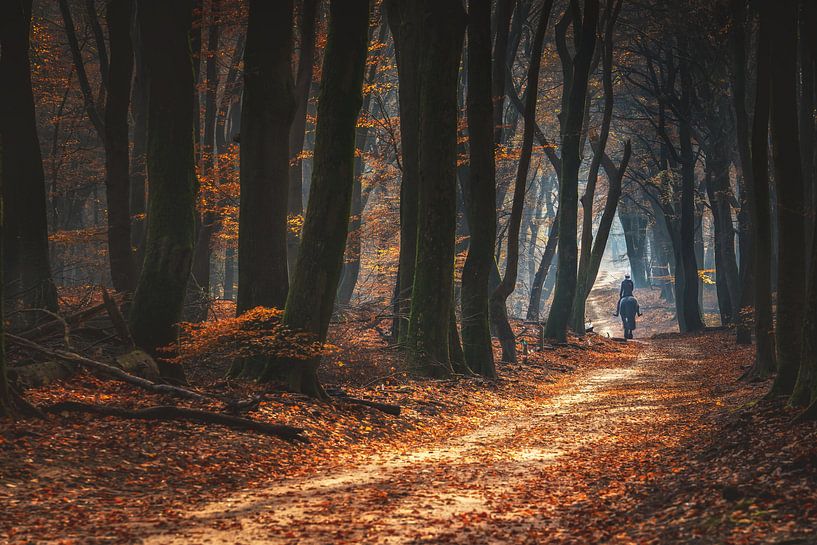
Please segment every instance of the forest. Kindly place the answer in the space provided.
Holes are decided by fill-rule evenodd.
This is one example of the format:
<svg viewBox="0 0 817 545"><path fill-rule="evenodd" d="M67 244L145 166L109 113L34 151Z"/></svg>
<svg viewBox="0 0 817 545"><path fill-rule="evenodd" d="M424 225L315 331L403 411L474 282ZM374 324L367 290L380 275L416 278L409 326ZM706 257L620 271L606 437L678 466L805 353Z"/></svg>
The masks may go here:
<svg viewBox="0 0 817 545"><path fill-rule="evenodd" d="M810 545L817 532L817 1L800 0L0 0L0 544L368 543L739 544Z"/></svg>

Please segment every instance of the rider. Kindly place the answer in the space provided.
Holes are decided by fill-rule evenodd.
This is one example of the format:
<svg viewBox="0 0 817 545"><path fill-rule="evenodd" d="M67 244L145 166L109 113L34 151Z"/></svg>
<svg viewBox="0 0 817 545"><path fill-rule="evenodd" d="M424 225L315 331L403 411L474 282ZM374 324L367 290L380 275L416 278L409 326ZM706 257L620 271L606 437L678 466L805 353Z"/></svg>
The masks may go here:
<svg viewBox="0 0 817 545"><path fill-rule="evenodd" d="M620 296L619 300L617 304L617 309L613 316L619 317L621 300L625 297L632 297L634 289L634 284L631 279L629 274L625 274L625 279L622 281L620 289Z"/></svg>

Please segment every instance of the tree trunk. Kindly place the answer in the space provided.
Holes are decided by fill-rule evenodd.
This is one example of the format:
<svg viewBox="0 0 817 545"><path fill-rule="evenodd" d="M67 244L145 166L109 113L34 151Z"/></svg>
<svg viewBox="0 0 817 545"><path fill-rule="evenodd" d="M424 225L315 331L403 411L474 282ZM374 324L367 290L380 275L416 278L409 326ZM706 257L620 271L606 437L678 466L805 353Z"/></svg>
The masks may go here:
<svg viewBox="0 0 817 545"><path fill-rule="evenodd" d="M398 317L396 321L398 342L404 345L407 336L415 267L417 240L418 195L419 175L419 57L421 24L417 8L407 0L387 0L387 17L395 45L395 53L398 71L402 171L400 193L400 243L398 293L397 299Z"/></svg>
<svg viewBox="0 0 817 545"><path fill-rule="evenodd" d="M283 308L288 290L287 252L287 201L289 182L289 132L295 109L294 85L291 70L293 1L289 0L278 2L251 0L244 65L244 93L242 106L240 175L241 189L239 220L238 265L239 272L237 310L239 314L258 306Z"/></svg>
<svg viewBox="0 0 817 545"><path fill-rule="evenodd" d="M550 228L545 248L534 278L529 304L526 316L526 321L539 321L540 317L540 309L545 281L548 276L557 247L559 234L558 232L559 224L557 213Z"/></svg>
<svg viewBox="0 0 817 545"><path fill-rule="evenodd" d="M506 81L505 74L507 67L506 57L509 40L509 27L514 9L515 0L497 0L494 17L494 28L495 38L494 43L492 73L491 77L492 95L494 101L493 110L493 142L499 145L503 140L503 128L505 87Z"/></svg>
<svg viewBox="0 0 817 545"><path fill-rule="evenodd" d="M11 411L11 406L10 391L8 383L5 354L5 336L4 332L5 324L5 318L3 310L4 304L4 297L3 268L0 266L0 418L8 415ZM0 263L3 263L3 252L5 229L3 207L3 189L5 184L3 166L3 136L0 132Z"/></svg>
<svg viewBox="0 0 817 545"><path fill-rule="evenodd" d="M57 293L52 278L48 254L47 205L43 167L36 124L29 58L29 37L31 18L31 0L4 1L0 6L0 79L0 134L4 144L2 160L6 182L1 190L5 207L4 244L5 252L3 261L4 279L11 292L5 296L17 298L24 306L32 308L45 308L52 311L58 311Z"/></svg>
<svg viewBox="0 0 817 545"><path fill-rule="evenodd" d="M614 100L612 75L613 61L613 32L616 20L620 12L622 0L615 3L609 1L604 14L605 26L604 40L602 44L602 80L604 92L604 107L598 143L592 144L594 152L588 175L585 193L580 200L583 208L581 248L577 278L577 285L572 305L572 327L577 334L585 335L585 319L586 301L595 281L596 274L591 274L591 256L594 252L593 221L593 213L595 194L599 171L606 148L613 114ZM602 223L599 227L597 243L602 245L596 252L600 259L604 251L621 192L621 181L616 175L608 177L608 196ZM622 163L626 170L626 162Z"/></svg>
<svg viewBox="0 0 817 545"><path fill-rule="evenodd" d="M721 308L722 320L724 324L736 323L738 319L737 314L741 300L739 274L735 251L735 231L733 226L731 206L731 188L727 143L720 141L714 143L706 157L707 165L711 172L711 176L707 184L707 191L713 215L715 235L714 239L716 268L725 284L724 294L728 309Z"/></svg>
<svg viewBox="0 0 817 545"><path fill-rule="evenodd" d="M108 248L113 286L117 291L132 292L136 284L136 273L131 241L128 115L133 67L133 49L130 36L131 16L131 4L126 0L111 0L106 4L110 49L110 67L108 71L107 94L104 117L105 137L107 208L108 218Z"/></svg>
<svg viewBox="0 0 817 545"><path fill-rule="evenodd" d="M466 203L470 235L468 251L462 274L462 340L465 363L473 371L483 376L491 378L496 376L491 339L488 308L490 271L494 264L493 255L496 233L496 185L493 131L493 106L491 68L490 2L483 0L471 0L469 7L467 72L468 78L467 113L470 163Z"/></svg>
<svg viewBox="0 0 817 545"><path fill-rule="evenodd" d="M218 154L215 144L217 93L219 84L218 53L220 38L220 29L218 19L219 0L211 0L208 15L208 27L207 54L205 64L205 106L203 136L199 146L201 153L200 171L210 184L218 185ZM212 238L219 229L218 216L215 212L207 210L201 215L195 248L192 269L193 289L188 291L195 299L192 303L192 320L197 321L206 320L210 302L211 278Z"/></svg>
<svg viewBox="0 0 817 545"><path fill-rule="evenodd" d="M329 32L325 51L318 108L312 180L296 270L287 300L283 321L291 330L306 332L322 342L326 339L342 267L354 180L355 127L362 103L362 88L367 49L369 0L332 0L330 4ZM293 391L320 398L326 397L317 377L319 358L307 361L278 361L269 363L264 378L283 375ZM450 291L450 280L446 287Z"/></svg>
<svg viewBox="0 0 817 545"><path fill-rule="evenodd" d="M744 0L731 0L732 24L730 35L733 66L731 83L735 122L735 128L742 183L738 184L740 191L739 199L740 209L738 214L740 261L740 300L737 315L736 339L738 344L751 344L751 310L754 300L753 254L755 250L750 231L752 227L749 220L748 188L754 184L750 143L749 119L746 109L746 96L747 74L746 67L745 4Z"/></svg>
<svg viewBox="0 0 817 545"><path fill-rule="evenodd" d="M747 186L752 231L751 236L754 243L753 261L754 291L754 317L756 344L755 357L752 368L747 371L746 378L762 379L771 375L776 370L776 357L774 323L772 311L772 233L770 203L770 186L768 174L768 148L770 93L770 31L768 19L769 3L763 3L761 7L761 15L758 35L755 103L751 142L753 182Z"/></svg>
<svg viewBox="0 0 817 545"><path fill-rule="evenodd" d="M565 342L572 304L576 290L578 258L577 237L578 191L578 178L581 161L583 125L585 114L588 81L590 69L596 44L596 30L599 13L599 0L586 0L579 47L572 65L572 74L566 111L562 134L562 169L560 177L559 206L559 217L558 266L554 298L543 336Z"/></svg>
<svg viewBox="0 0 817 545"><path fill-rule="evenodd" d="M157 348L171 344L176 338L176 324L180 319L191 266L195 233L195 199L196 193L193 140L194 114L194 84L189 45L192 22L192 11L190 3L166 3L159 0L142 0L139 11L142 51L147 71L150 75L148 119L147 170L150 181L149 215L144 262L131 309L130 326L135 343L153 355ZM183 378L180 368L165 364L159 368L166 377Z"/></svg>
<svg viewBox="0 0 817 545"><path fill-rule="evenodd" d="M427 0L423 3L419 61L419 174L416 265L412 290L407 348L409 362L422 373L436 377L448 376L452 371L449 350L449 321L452 310L452 290L456 221L456 204L457 96L458 73L465 28L465 13L459 0Z"/></svg>
<svg viewBox="0 0 817 545"><path fill-rule="evenodd" d="M778 201L778 239L777 356L778 372L771 392L780 395L790 394L794 387L801 357L803 308L806 292L806 251L803 243L805 236L804 197L797 126L797 31L797 0L782 0L769 13L771 44L771 137L775 187Z"/></svg>
<svg viewBox="0 0 817 545"><path fill-rule="evenodd" d="M527 74L527 84L525 94L524 128L521 152L517 168L511 212L508 225L508 238L505 273L499 285L492 295L490 304L492 308L506 307L508 297L514 292L518 275L519 249L519 238L532 150L538 93L538 83L544 39L553 2L547 0L543 6L532 40L530 62ZM512 330L506 328L505 332L510 334L499 337L502 348L502 361L516 363L515 337ZM498 312L491 315L498 318Z"/></svg>
<svg viewBox="0 0 817 545"><path fill-rule="evenodd" d="M289 133L289 153L290 161L289 174L288 215L294 217L303 215L303 161L299 156L303 152L307 121L307 109L312 85L315 50L315 39L319 0L303 0L300 5L299 36L300 51L298 61L295 88L296 109ZM294 231L287 231L287 257L290 274L294 271L297 260L300 238Z"/></svg>
<svg viewBox="0 0 817 545"><path fill-rule="evenodd" d="M130 170L130 198L129 198L131 218L131 246L134 252L135 270L135 277L139 277L144 257L144 242L146 231L147 190L146 153L147 146L148 84L145 63L142 52L143 48L140 35L138 17L133 17L131 31L134 56L134 74L132 86L131 113L133 120L133 145L131 153Z"/></svg>

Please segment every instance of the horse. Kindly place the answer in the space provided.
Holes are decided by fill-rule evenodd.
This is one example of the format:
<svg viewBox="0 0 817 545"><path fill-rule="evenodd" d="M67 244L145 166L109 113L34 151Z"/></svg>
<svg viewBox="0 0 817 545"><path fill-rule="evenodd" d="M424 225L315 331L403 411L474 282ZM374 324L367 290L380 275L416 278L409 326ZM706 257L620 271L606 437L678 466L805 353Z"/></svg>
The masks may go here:
<svg viewBox="0 0 817 545"><path fill-rule="evenodd" d="M633 296L626 296L621 299L620 304L620 314L622 321L624 332L624 339L633 339L633 332L636 328L636 316L641 316L639 305L637 299Z"/></svg>

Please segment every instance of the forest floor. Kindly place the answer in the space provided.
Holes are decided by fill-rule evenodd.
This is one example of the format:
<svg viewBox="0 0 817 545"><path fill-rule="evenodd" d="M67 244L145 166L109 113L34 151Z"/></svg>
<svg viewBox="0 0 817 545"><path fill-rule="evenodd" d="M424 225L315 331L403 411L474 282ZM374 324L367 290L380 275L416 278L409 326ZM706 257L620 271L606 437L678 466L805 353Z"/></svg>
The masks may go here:
<svg viewBox="0 0 817 545"><path fill-rule="evenodd" d="M737 380L751 360L752 348L736 347L730 331L712 331L692 336L665 334L624 344L606 336L620 334L620 324L611 315L615 297L606 290L595 292L587 312L600 333L532 353L517 364L502 364L497 382L468 377L449 381L415 380L400 370L399 357L372 328L372 320L350 320L335 327L341 358L324 366L323 379L355 396L402 405L400 417L337 401L319 402L276 391L250 415L255 419L302 426L311 443L297 446L270 437L195 424L132 421L67 414L42 420L0 424L0 543L24 544L411 543L813 544L817 530L817 423L791 425L795 413L762 398L769 384L744 384ZM37 404L73 399L135 408L162 403L163 398L82 373L58 384L27 391L27 398ZM223 370L190 370L195 386L246 394L261 387L223 382ZM655 292L640 295L645 313L636 337L667 327Z"/></svg>

